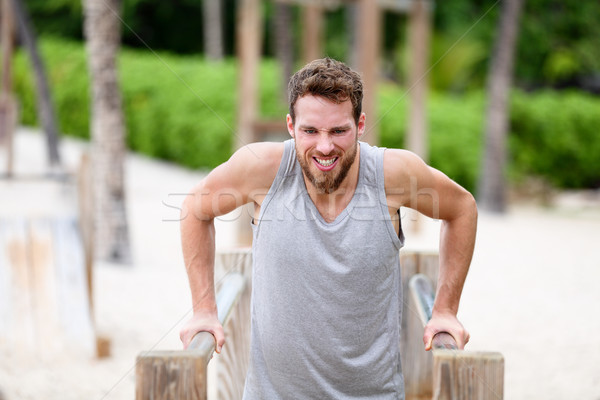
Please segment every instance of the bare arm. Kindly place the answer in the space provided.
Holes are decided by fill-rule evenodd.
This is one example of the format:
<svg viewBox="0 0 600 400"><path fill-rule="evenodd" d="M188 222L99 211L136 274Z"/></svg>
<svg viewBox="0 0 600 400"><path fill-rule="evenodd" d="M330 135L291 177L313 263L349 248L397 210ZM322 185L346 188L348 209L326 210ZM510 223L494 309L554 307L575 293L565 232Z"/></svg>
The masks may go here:
<svg viewBox="0 0 600 400"><path fill-rule="evenodd" d="M440 240L440 265L437 289L432 318L424 330L424 341L426 350L430 350L433 337L437 332L448 332L455 338L458 347L462 349L469 339L469 334L456 318L462 291L474 250L477 220L477 209L475 201L471 194L439 171L426 165L421 159L412 153L401 150L388 150L385 157L386 175L386 189L389 193L388 202L398 207L403 206L412 208L430 217L442 220Z"/></svg>
<svg viewBox="0 0 600 400"><path fill-rule="evenodd" d="M227 213L244 204L253 201L259 204L274 179L281 157L283 145L270 143L257 143L240 149L225 163L216 168L194 188L183 204L181 220L181 236L183 256L191 291L193 306L193 316L183 327L179 335L186 349L195 334L201 331L212 332L216 341L216 351L219 352L225 341L223 329L218 320L214 284L215 237L214 218Z"/></svg>

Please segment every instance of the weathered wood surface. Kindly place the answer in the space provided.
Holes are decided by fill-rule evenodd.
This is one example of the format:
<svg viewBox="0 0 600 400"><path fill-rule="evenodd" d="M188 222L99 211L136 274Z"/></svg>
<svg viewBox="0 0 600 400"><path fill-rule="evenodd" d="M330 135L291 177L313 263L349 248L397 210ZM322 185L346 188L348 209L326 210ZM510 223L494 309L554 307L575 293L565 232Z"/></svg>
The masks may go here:
<svg viewBox="0 0 600 400"><path fill-rule="evenodd" d="M0 180L0 191L3 201L0 211L0 348L4 351L47 359L54 359L66 357L93 357L95 353L95 335L90 307L88 289L88 272L85 267L84 252L78 222L76 188L67 176L60 180L37 179L21 180Z"/></svg>
<svg viewBox="0 0 600 400"><path fill-rule="evenodd" d="M64 209L70 198L67 194L71 190L67 182L27 182L1 181L0 185L5 202L0 217L0 347L7 351L13 351L47 359L68 356L93 356L95 351L95 337L89 304L87 272L85 268L84 252L76 216ZM52 204L57 205L56 210L52 210ZM36 207L32 207L36 203L44 203Z"/></svg>
<svg viewBox="0 0 600 400"><path fill-rule="evenodd" d="M476 352L449 350L434 350L433 382L434 392L433 400L502 400L504 383L504 358L500 353L492 352Z"/></svg>
<svg viewBox="0 0 600 400"><path fill-rule="evenodd" d="M217 254L215 265L215 281L217 289L217 306L220 320L224 327L226 338L226 343L220 354L213 357L214 347L214 338L210 333L202 332L196 335L187 350L151 352L138 356L136 367L136 400L145 400L154 399L159 400L184 399L191 400L220 399L241 399L249 359L251 272L251 255L249 250L237 250L230 252ZM208 382L219 382L215 385L209 385Z"/></svg>
<svg viewBox="0 0 600 400"><path fill-rule="evenodd" d="M223 293L233 279L245 277L245 286L235 301L229 301L233 306L228 316L220 314L219 318L225 320L226 343L221 354L209 361L214 351L214 338L208 333L200 333L194 339L203 350L160 352L142 355L138 359L136 378L136 400L157 399L241 399L249 360L251 269L252 263L250 249L242 249L216 255L215 276L219 305L223 302ZM434 284L437 280L438 258L437 253L419 253L402 251L401 256L401 273L403 281L403 323L400 343L407 399L502 399L503 371L503 359L499 353L482 353L451 350L437 350L425 352L422 340L423 323L418 304L409 287L410 278L420 273L429 286L421 285L422 292L431 297L428 301L429 315L433 300ZM450 335L437 334L434 343L435 348L451 346L455 342Z"/></svg>
<svg viewBox="0 0 600 400"><path fill-rule="evenodd" d="M457 350L456 342L452 336L443 332L436 335L433 342L433 351L429 353L419 352L425 355L426 359L418 359L416 364L419 368L419 373L413 376L409 374L407 379L405 370L405 383L412 388L405 398L409 399L460 400L481 400L503 399L503 391L504 360L501 354L493 352L473 352ZM431 280L424 274L415 274L410 279L408 283L410 291L408 307L415 307L414 313L417 318L411 318L410 322L419 325L420 329L414 327L408 332L423 332L423 328L431 317L435 293ZM426 269L431 269L432 260L424 264ZM415 381L406 380L417 377ZM421 340L421 350L423 345Z"/></svg>
<svg viewBox="0 0 600 400"><path fill-rule="evenodd" d="M409 286L410 279L415 275L422 274L428 277L435 287L437 280L439 261L438 253L431 252L411 252L402 250L400 254L400 259L403 294L403 312L400 348L405 384L405 391L406 399L432 399L432 379L431 374L433 363L432 353L424 351L423 336L423 326L419 312L419 308L414 298L411 294Z"/></svg>
<svg viewBox="0 0 600 400"><path fill-rule="evenodd" d="M209 388L209 400L218 400L241 399L243 393L246 375L249 364L250 344L250 314L252 259L250 249L220 254L217 257L217 269L216 276L224 276L219 281L226 282L219 286L229 285L229 275L235 274L244 277L245 285L224 326L226 337L226 343L221 354L209 364L209 382L216 384Z"/></svg>
<svg viewBox="0 0 600 400"><path fill-rule="evenodd" d="M136 364L136 400L195 400L206 399L207 377L206 370L208 362L214 350L213 336L207 332L203 332L194 338L200 342L209 344L208 348L201 346L196 350L161 352L151 352L138 356Z"/></svg>

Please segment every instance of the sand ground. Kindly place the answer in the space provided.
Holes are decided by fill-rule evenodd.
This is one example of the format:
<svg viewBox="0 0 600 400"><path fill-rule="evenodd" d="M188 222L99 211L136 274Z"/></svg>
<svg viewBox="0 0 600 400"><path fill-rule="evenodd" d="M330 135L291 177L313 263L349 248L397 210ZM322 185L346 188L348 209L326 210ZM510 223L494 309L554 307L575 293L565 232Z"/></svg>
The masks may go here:
<svg viewBox="0 0 600 400"><path fill-rule="evenodd" d="M512 206L506 215L480 214L476 252L463 294L459 316L473 337L467 349L498 351L505 356L505 399L567 399L600 400L600 314L597 310L600 300L600 203L598 194L567 194L559 195L552 207L517 204ZM96 331L111 338L112 356L106 359L72 358L41 360L13 353L6 349L0 350L0 388L6 400L22 399L71 400L93 399L130 400L134 398L134 368L136 355L147 349L180 349L178 333L182 323L190 314L190 299L179 247L178 207L185 193L204 176L202 172L189 170L130 154L127 160L128 211L135 265L126 267L96 262L94 274ZM27 129L20 129L16 143L17 171L44 170L44 147L40 136ZM422 220L419 232L407 231L407 247L431 249L436 247L438 223ZM74 168L87 144L65 139L62 145L65 164ZM233 224L221 220L217 225L217 246L223 250L233 245Z"/></svg>

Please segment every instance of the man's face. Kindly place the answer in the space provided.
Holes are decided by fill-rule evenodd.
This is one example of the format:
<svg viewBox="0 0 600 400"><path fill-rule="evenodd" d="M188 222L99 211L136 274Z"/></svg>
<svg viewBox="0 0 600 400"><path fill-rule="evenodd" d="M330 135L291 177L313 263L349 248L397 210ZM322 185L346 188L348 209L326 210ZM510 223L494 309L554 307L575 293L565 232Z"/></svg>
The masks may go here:
<svg viewBox="0 0 600 400"><path fill-rule="evenodd" d="M365 115L361 115L357 127L352 114L352 105L350 100L337 104L322 97L307 95L298 99L295 105L296 124L292 124L291 115L287 115L287 124L289 133L295 140L297 157L305 176L320 193L332 193L337 190L347 175L356 158L358 138L364 133L365 123Z"/></svg>

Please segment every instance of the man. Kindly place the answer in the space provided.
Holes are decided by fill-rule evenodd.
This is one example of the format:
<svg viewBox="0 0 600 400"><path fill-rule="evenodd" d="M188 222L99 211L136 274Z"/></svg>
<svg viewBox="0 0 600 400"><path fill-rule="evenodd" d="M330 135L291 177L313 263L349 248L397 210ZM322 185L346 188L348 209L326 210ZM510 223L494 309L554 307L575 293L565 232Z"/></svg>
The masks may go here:
<svg viewBox="0 0 600 400"><path fill-rule="evenodd" d="M342 63L327 58L310 63L292 77L289 84L290 106L286 122L292 139L282 143L255 143L238 150L228 161L215 169L198 185L184 203L182 230L182 246L193 298L194 315L181 331L182 342L186 347L195 333L208 330L215 336L217 353L224 344L223 330L217 319L213 281L214 247L214 218L249 202L254 203L253 234L253 278L250 368L246 380L244 399L402 399L404 390L398 349L401 312L401 291L397 254L404 241L399 218L400 206L411 207L426 215L442 220L438 287L432 318L424 332L425 349L430 350L433 336L439 332L449 332L461 349L470 337L456 317L461 293L474 248L477 214L475 202L470 193L408 151L379 149L358 141L365 131L365 114L361 112L363 90L360 76Z"/></svg>

